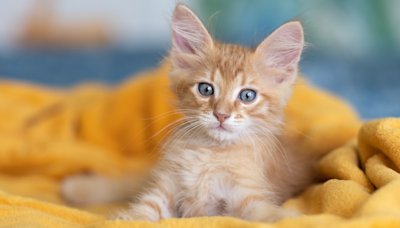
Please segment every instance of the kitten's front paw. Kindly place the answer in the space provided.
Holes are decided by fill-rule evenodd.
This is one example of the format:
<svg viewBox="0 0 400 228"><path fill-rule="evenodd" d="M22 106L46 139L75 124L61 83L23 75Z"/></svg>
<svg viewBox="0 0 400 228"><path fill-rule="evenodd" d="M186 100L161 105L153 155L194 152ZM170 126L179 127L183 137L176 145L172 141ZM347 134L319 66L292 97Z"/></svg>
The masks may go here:
<svg viewBox="0 0 400 228"><path fill-rule="evenodd" d="M130 211L121 211L114 215L110 216L110 220L121 220L128 221L135 220L133 216L128 212Z"/></svg>
<svg viewBox="0 0 400 228"><path fill-rule="evenodd" d="M143 215L138 214L138 213L131 209L129 210L127 210L119 211L110 217L110 220L116 220L133 221L152 221L151 219Z"/></svg>

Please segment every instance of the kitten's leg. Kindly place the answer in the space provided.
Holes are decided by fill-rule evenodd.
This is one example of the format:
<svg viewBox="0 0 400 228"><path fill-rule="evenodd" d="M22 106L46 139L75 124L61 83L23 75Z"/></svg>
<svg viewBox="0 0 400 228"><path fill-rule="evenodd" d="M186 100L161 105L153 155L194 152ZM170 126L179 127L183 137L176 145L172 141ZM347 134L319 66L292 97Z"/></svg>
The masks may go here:
<svg viewBox="0 0 400 228"><path fill-rule="evenodd" d="M65 200L69 203L77 205L82 205L105 204L126 200L134 194L138 190L138 186L144 181L140 178L137 178L133 175L128 175L119 179L115 179L95 174L77 174L66 177L62 180L60 188L61 194Z"/></svg>
<svg viewBox="0 0 400 228"><path fill-rule="evenodd" d="M295 217L300 215L298 212L287 210L280 207L271 203L266 200L264 200L260 197L249 196L240 201L239 201L235 208L233 212L233 216L241 218L245 220L252 221L259 221L271 223L281 220L281 219Z"/></svg>
<svg viewBox="0 0 400 228"><path fill-rule="evenodd" d="M143 194L139 196L137 202L131 204L130 209L123 211L118 212L116 215L112 216L112 219L129 220L137 220L156 221L167 218L177 217L177 209L176 204L174 198L178 191L177 184L173 181L173 177L169 176L165 174L158 174L153 186L147 190L145 190Z"/></svg>

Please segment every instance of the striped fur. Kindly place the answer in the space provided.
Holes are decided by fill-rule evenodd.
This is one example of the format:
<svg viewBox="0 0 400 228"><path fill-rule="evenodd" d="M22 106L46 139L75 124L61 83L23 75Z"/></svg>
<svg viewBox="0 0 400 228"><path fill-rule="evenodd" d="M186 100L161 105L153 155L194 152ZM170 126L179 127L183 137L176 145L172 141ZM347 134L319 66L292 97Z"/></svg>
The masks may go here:
<svg viewBox="0 0 400 228"><path fill-rule="evenodd" d="M173 47L167 60L171 63L170 79L172 92L177 96L176 108L186 116L183 122L173 130L175 134L167 140L160 149L163 154L141 192L130 205L130 209L114 213L113 219L157 221L161 219L176 217L217 216L231 216L251 221L273 222L283 218L295 216L295 212L284 210L279 206L284 200L303 189L312 179L310 164L312 160L296 154L296 143L287 141L281 132L284 116L283 110L290 96L297 74L297 66L304 43L302 26L299 21L288 22L276 30L255 49L215 42L193 12L184 5L177 5L172 21ZM85 177L77 176L65 180L63 186L63 194L70 202L81 203L92 203L107 202L116 198L124 198L122 193L126 193L122 184L118 187L99 177L91 180ZM242 89L251 89L257 92L255 100L250 103L245 103L238 98ZM207 83L213 86L214 94L208 97L202 96L198 90L199 83ZM229 117L221 124L213 113L222 113ZM78 190L84 186L91 185L91 189L102 189L93 193Z"/></svg>
<svg viewBox="0 0 400 228"><path fill-rule="evenodd" d="M302 189L310 181L309 166L305 159L296 155L294 150L280 133L283 117L283 109L290 96L297 74L297 65L303 45L303 32L300 22L290 22L282 26L254 50L236 45L224 44L213 41L196 15L185 6L179 4L175 10L172 24L173 46L169 59L172 67L170 72L171 90L176 94L177 100L176 106L187 118L176 130L176 134L167 141L163 147L163 155L153 172L149 186L137 198L129 210L117 213L116 219L157 221L161 219L175 217L216 216L231 216L253 221L262 221L271 222L287 217L295 216L297 214L278 207L286 199ZM238 96L242 89L251 89L257 92L256 100L248 104L241 101ZM208 83L214 87L214 95L207 97L202 96L198 91L198 83ZM220 125L224 128L219 130L220 123L214 115L215 112L230 114L229 118Z"/></svg>

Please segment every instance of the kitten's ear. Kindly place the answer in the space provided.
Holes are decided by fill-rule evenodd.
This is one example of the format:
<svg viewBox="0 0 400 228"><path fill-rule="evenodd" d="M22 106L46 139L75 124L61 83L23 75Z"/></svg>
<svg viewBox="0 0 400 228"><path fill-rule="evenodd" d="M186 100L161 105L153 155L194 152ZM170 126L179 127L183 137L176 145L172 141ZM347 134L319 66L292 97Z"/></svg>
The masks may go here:
<svg viewBox="0 0 400 228"><path fill-rule="evenodd" d="M283 25L276 30L258 46L255 52L255 66L261 73L272 74L271 78L274 83L281 83L285 81L294 82L297 76L297 67L304 44L304 34L302 24L298 21L292 21Z"/></svg>
<svg viewBox="0 0 400 228"><path fill-rule="evenodd" d="M192 66L202 57L208 53L213 47L213 40L212 38L197 16L187 7L185 5L179 4L176 8L173 15L171 28L172 32L172 39L173 47L171 55L173 64L177 65L178 67L187 68Z"/></svg>

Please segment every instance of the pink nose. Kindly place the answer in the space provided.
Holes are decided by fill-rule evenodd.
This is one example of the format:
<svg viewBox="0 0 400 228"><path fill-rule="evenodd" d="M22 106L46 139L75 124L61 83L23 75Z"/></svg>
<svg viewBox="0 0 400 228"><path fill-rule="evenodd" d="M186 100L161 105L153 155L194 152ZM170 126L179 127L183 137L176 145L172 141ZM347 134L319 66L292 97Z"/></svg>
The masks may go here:
<svg viewBox="0 0 400 228"><path fill-rule="evenodd" d="M231 116L230 115L225 113L221 113L215 112L213 113L214 115L220 123L222 123L227 119Z"/></svg>

